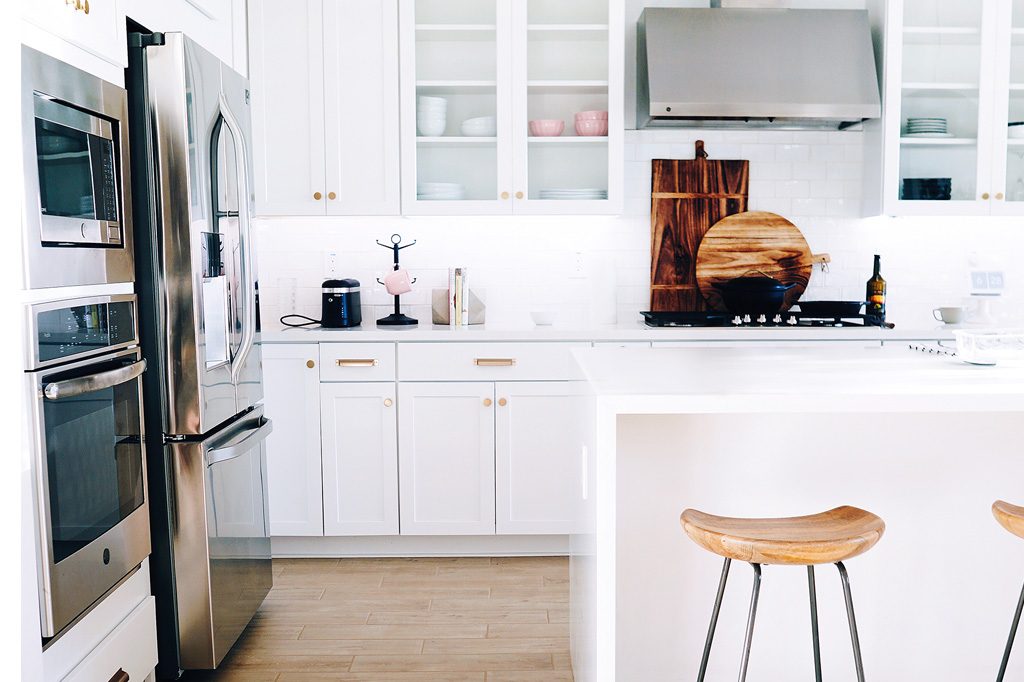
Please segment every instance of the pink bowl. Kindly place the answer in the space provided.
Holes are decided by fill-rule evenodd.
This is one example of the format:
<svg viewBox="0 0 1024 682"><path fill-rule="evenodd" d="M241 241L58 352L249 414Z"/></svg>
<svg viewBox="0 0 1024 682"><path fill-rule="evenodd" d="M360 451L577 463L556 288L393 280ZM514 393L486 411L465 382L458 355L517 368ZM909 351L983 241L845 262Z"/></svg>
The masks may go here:
<svg viewBox="0 0 1024 682"><path fill-rule="evenodd" d="M607 121L608 117L608 111L600 111L594 110L592 111L586 111L575 113L575 120L579 121L582 120L602 120Z"/></svg>
<svg viewBox="0 0 1024 682"><path fill-rule="evenodd" d="M564 132L565 124L563 120L553 119L542 119L540 120L533 120L529 121L529 129L532 136L559 136Z"/></svg>
<svg viewBox="0 0 1024 682"><path fill-rule="evenodd" d="M575 125L576 133L580 136L606 136L608 133L608 124L607 120L576 120Z"/></svg>

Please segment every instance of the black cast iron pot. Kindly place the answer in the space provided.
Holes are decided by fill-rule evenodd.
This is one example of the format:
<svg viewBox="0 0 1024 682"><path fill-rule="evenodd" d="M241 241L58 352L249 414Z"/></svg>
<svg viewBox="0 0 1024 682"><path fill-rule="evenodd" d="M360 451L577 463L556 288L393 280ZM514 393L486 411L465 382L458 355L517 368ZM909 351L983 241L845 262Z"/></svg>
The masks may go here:
<svg viewBox="0 0 1024 682"><path fill-rule="evenodd" d="M779 312L784 304L786 293L797 284L786 284L766 275L747 275L713 286L722 297L724 305L730 313L741 315L773 315Z"/></svg>

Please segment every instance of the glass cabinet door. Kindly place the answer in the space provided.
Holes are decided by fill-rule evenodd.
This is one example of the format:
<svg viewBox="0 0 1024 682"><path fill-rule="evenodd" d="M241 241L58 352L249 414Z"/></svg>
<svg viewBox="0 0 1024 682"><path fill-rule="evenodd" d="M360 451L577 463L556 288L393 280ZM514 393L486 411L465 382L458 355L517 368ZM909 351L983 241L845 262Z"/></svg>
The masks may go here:
<svg viewBox="0 0 1024 682"><path fill-rule="evenodd" d="M977 202L978 212L988 212L989 187L980 186L988 179L987 152L991 134L989 119L980 120L991 81L982 77L987 47L985 41L992 4L989 0L906 0L903 4L901 86L900 98L899 201L931 205L933 201ZM970 207L962 203L957 207L962 210Z"/></svg>
<svg viewBox="0 0 1024 682"><path fill-rule="evenodd" d="M524 0L516 3L513 10L516 41L514 76L516 109L513 122L516 142L516 212L588 212L588 207L599 212L607 202L609 189L609 5L608 0ZM620 111L612 114L615 124Z"/></svg>
<svg viewBox="0 0 1024 682"><path fill-rule="evenodd" d="M997 98L996 128L993 132L996 146L995 169L997 193L996 212L1020 214L1024 209L1024 0L1005 0L1008 15L1000 18L1000 29L1009 33L1000 35L1000 44L1003 48L999 55L1000 66L1003 70L997 88L1005 90L1005 98Z"/></svg>
<svg viewBox="0 0 1024 682"><path fill-rule="evenodd" d="M406 185L403 189L406 214L488 213L501 212L500 202L511 212L510 106L509 101L509 0L408 0L400 6L403 40L402 75L413 74L403 85L403 142L414 144L414 160L405 155L403 164L413 166L414 172L403 169Z"/></svg>

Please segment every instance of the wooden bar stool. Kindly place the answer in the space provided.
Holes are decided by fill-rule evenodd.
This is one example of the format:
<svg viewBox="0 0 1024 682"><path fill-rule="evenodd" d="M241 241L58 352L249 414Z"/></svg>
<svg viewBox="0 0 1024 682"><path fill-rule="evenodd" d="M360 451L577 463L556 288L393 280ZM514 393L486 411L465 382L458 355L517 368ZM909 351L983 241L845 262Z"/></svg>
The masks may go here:
<svg viewBox="0 0 1024 682"><path fill-rule="evenodd" d="M996 501L992 506L992 512L996 519L1007 531L1020 538L1024 539L1024 507L1016 506L1003 501ZM1023 588L1012 623L1010 632L998 674L997 682L1002 682L1004 678L1017 631L1024 611L1024 590Z"/></svg>
<svg viewBox="0 0 1024 682"><path fill-rule="evenodd" d="M843 561L864 553L876 544L884 532L885 524L877 515L854 507L844 506L823 513L801 517L749 519L717 516L690 509L683 511L680 521L686 534L699 546L724 558L724 564L698 675L698 682L704 680L732 559L749 562L754 569L754 581L738 682L745 682L761 580L761 566L767 564L807 566L815 672L816 681L821 682L822 678L814 568L816 564L835 563L842 581L858 681L864 682L864 672L848 575Z"/></svg>

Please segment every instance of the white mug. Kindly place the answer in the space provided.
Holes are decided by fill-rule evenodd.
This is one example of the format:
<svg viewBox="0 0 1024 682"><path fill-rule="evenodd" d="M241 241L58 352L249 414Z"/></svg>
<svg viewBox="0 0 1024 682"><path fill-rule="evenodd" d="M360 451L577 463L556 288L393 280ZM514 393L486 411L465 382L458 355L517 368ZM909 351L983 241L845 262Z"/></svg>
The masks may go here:
<svg viewBox="0 0 1024 682"><path fill-rule="evenodd" d="M962 322L964 317L964 309L961 307L940 307L933 310L933 317L938 321L948 324L958 324Z"/></svg>

